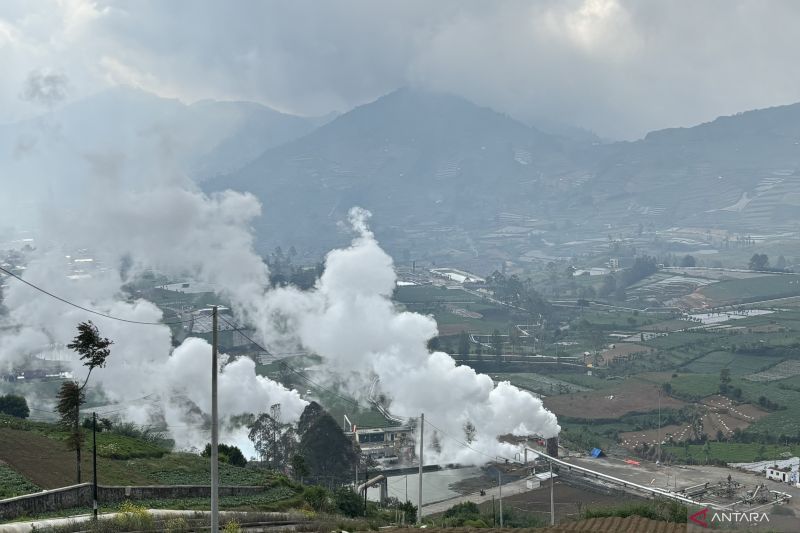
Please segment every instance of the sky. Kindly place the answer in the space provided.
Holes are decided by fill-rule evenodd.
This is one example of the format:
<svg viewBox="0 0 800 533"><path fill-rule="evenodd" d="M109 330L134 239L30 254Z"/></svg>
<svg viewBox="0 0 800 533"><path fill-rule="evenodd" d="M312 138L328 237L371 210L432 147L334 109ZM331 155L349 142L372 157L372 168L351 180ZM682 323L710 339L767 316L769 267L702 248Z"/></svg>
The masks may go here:
<svg viewBox="0 0 800 533"><path fill-rule="evenodd" d="M800 26L800 2L741 0L539 0L491 2L463 0L407 1L342 0L338 1L173 1L59 0L36 2L5 0L0 4L0 123L21 119L87 96L113 85L125 84L189 102L206 98L256 101L287 112L310 115L347 110L404 85L451 92L529 122L544 120L583 127L609 139L635 139L654 129L697 124L725 114L800 101L800 65L796 60L796 28Z"/></svg>

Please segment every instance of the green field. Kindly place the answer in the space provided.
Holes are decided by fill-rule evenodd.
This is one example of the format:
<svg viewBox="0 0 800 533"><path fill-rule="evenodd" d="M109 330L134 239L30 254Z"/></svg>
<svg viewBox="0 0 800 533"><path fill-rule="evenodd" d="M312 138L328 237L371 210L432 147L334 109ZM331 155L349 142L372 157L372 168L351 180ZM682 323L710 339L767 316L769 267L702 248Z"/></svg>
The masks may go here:
<svg viewBox="0 0 800 533"><path fill-rule="evenodd" d="M38 486L32 483L23 476L0 461L0 499L8 498L33 492L41 490Z"/></svg>
<svg viewBox="0 0 800 533"><path fill-rule="evenodd" d="M549 395L564 394L587 391L592 389L586 387L555 378L551 376L534 373L500 373L496 374L492 373L491 375L495 381L509 381L516 386L545 396Z"/></svg>
<svg viewBox="0 0 800 533"><path fill-rule="evenodd" d="M406 304L418 304L440 302L476 302L482 299L460 289L449 289L442 286L426 285L420 285L416 286L404 286L395 288L393 299L398 302Z"/></svg>
<svg viewBox="0 0 800 533"><path fill-rule="evenodd" d="M98 432L96 436L97 442L97 453L99 457L115 459L158 458L168 453L168 449L154 442L142 440L126 435L110 432ZM0 416L0 429L5 428L29 431L40 434L57 441L65 442L69 433L65 431L59 425L43 422L36 422L5 416ZM84 429L84 446L88 448L91 437L91 431Z"/></svg>
<svg viewBox="0 0 800 533"><path fill-rule="evenodd" d="M684 399L689 399L698 400L704 397L718 393L720 380L718 371L716 374L681 374L676 377L669 380L672 395Z"/></svg>
<svg viewBox="0 0 800 533"><path fill-rule="evenodd" d="M118 450L114 453L98 454L98 478L102 484L117 485L178 484L207 484L210 478L210 465L208 459L192 453L172 453L149 442L135 438L111 433L99 433L98 438L98 453L101 449L100 443L112 444L125 443L125 458L121 458ZM26 421L0 415L0 460L6 463L26 479L43 488L53 488L75 483L75 454L67 449L60 428L55 425ZM231 485L269 485L276 475L270 471L238 467L221 462L219 469L221 483ZM91 446L89 441L84 444L82 467L86 477L91 471ZM158 453L152 453L154 447L158 449Z"/></svg>
<svg viewBox="0 0 800 533"><path fill-rule="evenodd" d="M740 302L748 302L788 297L800 295L800 276L792 274L772 274L758 277L723 281L706 286L700 289L701 293L712 301L714 305L727 305Z"/></svg>
<svg viewBox="0 0 800 533"><path fill-rule="evenodd" d="M710 441L709 446L709 459L721 461L728 463L737 462L751 462L762 460L782 459L788 457L800 455L800 445L781 446L777 445L764 445L757 443L731 443ZM679 460L684 460L688 457L697 462L703 463L706 459L704 445L696 444L685 447L681 446L664 446L663 450Z"/></svg>
<svg viewBox="0 0 800 533"><path fill-rule="evenodd" d="M770 367L782 360L784 358L764 355L765 356L734 353L726 351L713 351L693 361L686 366L686 370L698 373L712 373L716 371L718 373L721 368L728 368L732 375L747 375L755 373Z"/></svg>

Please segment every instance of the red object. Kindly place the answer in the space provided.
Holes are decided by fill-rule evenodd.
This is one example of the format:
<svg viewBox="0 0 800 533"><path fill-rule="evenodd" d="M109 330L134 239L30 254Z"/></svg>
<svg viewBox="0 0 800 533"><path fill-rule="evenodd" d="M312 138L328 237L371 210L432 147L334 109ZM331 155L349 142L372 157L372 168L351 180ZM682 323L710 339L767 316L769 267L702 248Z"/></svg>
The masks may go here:
<svg viewBox="0 0 800 533"><path fill-rule="evenodd" d="M707 515L709 508L705 508L690 516L689 519L693 522L705 528L708 528Z"/></svg>
<svg viewBox="0 0 800 533"><path fill-rule="evenodd" d="M626 459L625 462L625 463L638 466L641 464L639 463L641 462L630 459Z"/></svg>

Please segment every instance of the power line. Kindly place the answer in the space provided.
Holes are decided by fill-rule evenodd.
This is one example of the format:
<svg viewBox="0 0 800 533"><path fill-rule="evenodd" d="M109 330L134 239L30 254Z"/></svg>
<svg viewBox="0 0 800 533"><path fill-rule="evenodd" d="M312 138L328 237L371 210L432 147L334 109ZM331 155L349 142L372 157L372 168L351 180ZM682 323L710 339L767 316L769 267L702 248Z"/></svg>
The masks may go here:
<svg viewBox="0 0 800 533"><path fill-rule="evenodd" d="M84 307L56 295L30 282L0 266L0 271L6 274L44 294L61 302L86 312L106 318L127 323L143 325L173 325L189 323L192 319L181 321L159 322L139 321L122 318Z"/></svg>
<svg viewBox="0 0 800 533"><path fill-rule="evenodd" d="M474 448L467 443L453 436L436 425L434 424L428 418L427 422L430 426L444 434L447 437L456 442L460 445L488 458L495 460L498 458L502 459L508 462L519 463L519 461L501 456L500 455L494 456L485 453L481 451Z"/></svg>

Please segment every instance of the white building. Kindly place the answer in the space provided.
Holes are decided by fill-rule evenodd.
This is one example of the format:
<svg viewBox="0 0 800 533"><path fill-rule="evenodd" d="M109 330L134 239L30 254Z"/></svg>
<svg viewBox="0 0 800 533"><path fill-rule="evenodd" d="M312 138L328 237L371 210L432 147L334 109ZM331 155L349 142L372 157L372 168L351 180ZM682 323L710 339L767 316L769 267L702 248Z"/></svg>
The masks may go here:
<svg viewBox="0 0 800 533"><path fill-rule="evenodd" d="M800 483L800 476L797 465L791 466L784 466L775 465L766 467L766 475L767 479L790 484L796 486Z"/></svg>

